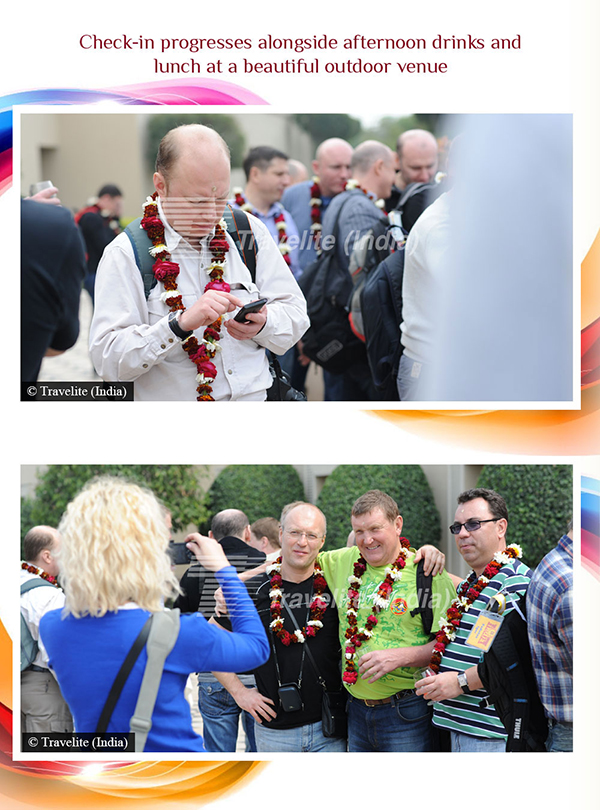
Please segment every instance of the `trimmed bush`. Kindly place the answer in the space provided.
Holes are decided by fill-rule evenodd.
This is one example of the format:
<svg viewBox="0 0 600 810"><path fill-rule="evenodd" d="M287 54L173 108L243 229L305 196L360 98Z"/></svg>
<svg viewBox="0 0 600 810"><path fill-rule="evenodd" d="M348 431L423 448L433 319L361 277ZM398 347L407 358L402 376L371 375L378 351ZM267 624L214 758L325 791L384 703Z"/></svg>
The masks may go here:
<svg viewBox="0 0 600 810"><path fill-rule="evenodd" d="M555 547L558 540L566 531L573 514L573 473L571 465L532 465L487 465L483 468L476 486L493 489L503 496L507 504L509 516L507 542L519 544L523 551L523 561L533 569L548 551Z"/></svg>
<svg viewBox="0 0 600 810"><path fill-rule="evenodd" d="M404 520L402 532L415 548L427 543L439 546L441 535L440 515L435 504L433 494L422 468L418 465L339 465L326 480L317 502L327 519L327 536L325 549L345 547L351 527L350 516L353 503L359 496L372 489L379 489L390 495L397 503Z"/></svg>
<svg viewBox="0 0 600 810"><path fill-rule="evenodd" d="M305 499L303 483L292 465L229 465L221 471L209 489L207 503L210 517L203 528L206 532L210 526L210 518L223 509L234 508L242 510L247 516L251 523L260 518L271 516L279 519L283 507L290 502Z"/></svg>
<svg viewBox="0 0 600 810"><path fill-rule="evenodd" d="M22 537L32 526L43 524L57 527L66 507L88 481L100 475L120 476L151 489L172 513L173 527L176 531L190 525L204 522L206 518L205 495L200 487L197 470L191 465L51 465L41 476L35 491L35 498L22 500Z"/></svg>

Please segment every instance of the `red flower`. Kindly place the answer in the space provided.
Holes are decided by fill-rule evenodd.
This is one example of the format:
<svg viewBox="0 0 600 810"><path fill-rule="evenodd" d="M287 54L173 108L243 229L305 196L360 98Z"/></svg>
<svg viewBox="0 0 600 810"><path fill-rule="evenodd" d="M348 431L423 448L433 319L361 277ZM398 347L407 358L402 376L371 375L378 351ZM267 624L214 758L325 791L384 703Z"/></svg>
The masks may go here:
<svg viewBox="0 0 600 810"><path fill-rule="evenodd" d="M216 253L226 253L229 249L229 244L225 238L220 238L216 235L209 243L210 250Z"/></svg>
<svg viewBox="0 0 600 810"><path fill-rule="evenodd" d="M205 291L211 289L223 292L229 293L231 289L229 284L223 281L215 280L216 281L211 281L205 286Z"/></svg>
<svg viewBox="0 0 600 810"><path fill-rule="evenodd" d="M179 265L176 263L160 259L155 262L153 266L154 275L157 281L163 282L168 279L175 279L178 275L180 271Z"/></svg>
<svg viewBox="0 0 600 810"><path fill-rule="evenodd" d="M196 363L199 374L200 373L207 377L215 378L217 374L217 370L214 364L210 360L206 359Z"/></svg>

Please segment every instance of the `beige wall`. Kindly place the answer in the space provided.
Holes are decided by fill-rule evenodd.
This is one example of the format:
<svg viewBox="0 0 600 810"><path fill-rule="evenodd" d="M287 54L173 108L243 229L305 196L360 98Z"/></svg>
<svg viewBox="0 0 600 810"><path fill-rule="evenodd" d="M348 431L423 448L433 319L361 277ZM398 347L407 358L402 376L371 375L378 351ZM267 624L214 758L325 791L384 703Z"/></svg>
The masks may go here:
<svg viewBox="0 0 600 810"><path fill-rule="evenodd" d="M62 203L73 211L80 209L105 183L113 183L121 188L124 198L124 220L132 220L141 214L141 206L145 197L153 191L151 172L144 163L144 133L149 116L136 113L62 113L22 114L21 119L21 189L24 196L29 195L30 185L41 180L50 180L57 186ZM240 114L236 117L246 137L246 146L271 145L308 164L312 158L313 146L310 136L298 127L289 116L280 114ZM232 173L232 186L244 184L244 176L240 168Z"/></svg>

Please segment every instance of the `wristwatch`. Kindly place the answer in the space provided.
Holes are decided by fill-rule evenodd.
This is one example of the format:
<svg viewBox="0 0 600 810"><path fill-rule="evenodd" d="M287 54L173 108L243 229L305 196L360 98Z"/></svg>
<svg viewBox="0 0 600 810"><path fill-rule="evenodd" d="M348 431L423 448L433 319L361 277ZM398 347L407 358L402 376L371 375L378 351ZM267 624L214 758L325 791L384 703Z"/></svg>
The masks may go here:
<svg viewBox="0 0 600 810"><path fill-rule="evenodd" d="M469 694L471 691L468 685L467 676L465 672L460 672L462 673L458 673L458 683L463 693Z"/></svg>
<svg viewBox="0 0 600 810"><path fill-rule="evenodd" d="M184 340L191 336L193 334L193 330L189 331L186 331L181 328L179 324L179 311L176 310L170 313L168 319L168 324L171 330L179 339Z"/></svg>

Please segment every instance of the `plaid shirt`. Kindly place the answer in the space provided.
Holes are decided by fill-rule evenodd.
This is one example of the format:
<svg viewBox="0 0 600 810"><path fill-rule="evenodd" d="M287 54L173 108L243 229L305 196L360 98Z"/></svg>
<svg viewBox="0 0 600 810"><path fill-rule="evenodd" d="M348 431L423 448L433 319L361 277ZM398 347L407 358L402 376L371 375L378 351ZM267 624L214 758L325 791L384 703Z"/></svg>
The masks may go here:
<svg viewBox="0 0 600 810"><path fill-rule="evenodd" d="M565 534L554 549L546 555L534 572L527 594L527 607L528 629L533 661L540 697L549 717L560 722L573 722L573 622L572 599L573 577L573 541Z"/></svg>

